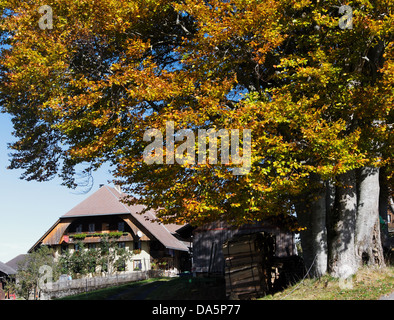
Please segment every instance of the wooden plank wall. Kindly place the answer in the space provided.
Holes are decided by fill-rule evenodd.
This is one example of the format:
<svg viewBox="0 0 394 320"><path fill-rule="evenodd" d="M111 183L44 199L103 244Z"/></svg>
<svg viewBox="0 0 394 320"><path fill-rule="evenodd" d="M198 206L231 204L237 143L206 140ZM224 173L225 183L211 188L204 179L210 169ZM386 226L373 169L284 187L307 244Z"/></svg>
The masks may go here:
<svg viewBox="0 0 394 320"><path fill-rule="evenodd" d="M42 244L45 245L55 245L59 244L65 231L72 221L72 219L62 219L55 225L53 229L48 232L42 240Z"/></svg>
<svg viewBox="0 0 394 320"><path fill-rule="evenodd" d="M271 276L272 266L274 262L275 236L263 232L234 237L223 244L223 252L225 259L226 296L232 299L241 299L262 296L270 292L272 287Z"/></svg>
<svg viewBox="0 0 394 320"><path fill-rule="evenodd" d="M238 228L233 228L224 222L215 222L196 229L193 234L193 271L200 273L215 273L224 274L225 264L222 247L223 243L236 235L248 234L265 231L274 234L276 238L276 250L275 255L278 257L287 257L295 254L294 241L294 235L291 233L284 233L279 228L260 224L249 225Z"/></svg>

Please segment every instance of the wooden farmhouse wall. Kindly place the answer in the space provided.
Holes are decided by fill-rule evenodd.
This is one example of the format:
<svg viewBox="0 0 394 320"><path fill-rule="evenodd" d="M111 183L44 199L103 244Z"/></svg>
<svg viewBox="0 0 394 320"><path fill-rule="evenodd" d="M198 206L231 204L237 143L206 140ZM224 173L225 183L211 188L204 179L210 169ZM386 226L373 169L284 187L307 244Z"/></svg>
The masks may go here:
<svg viewBox="0 0 394 320"><path fill-rule="evenodd" d="M260 232L269 232L275 236L275 256L280 257L286 257L295 255L295 241L293 233L283 232L279 228L260 224L250 225L246 225L235 229L224 222L215 222L195 229L193 235L193 271L200 273L216 273L223 274L224 272L225 262L222 247L224 242L235 236Z"/></svg>
<svg viewBox="0 0 394 320"><path fill-rule="evenodd" d="M47 232L43 237L41 240L43 245L56 245L60 244L63 235L65 231L72 222L74 220L70 219L61 219L63 220L58 220Z"/></svg>

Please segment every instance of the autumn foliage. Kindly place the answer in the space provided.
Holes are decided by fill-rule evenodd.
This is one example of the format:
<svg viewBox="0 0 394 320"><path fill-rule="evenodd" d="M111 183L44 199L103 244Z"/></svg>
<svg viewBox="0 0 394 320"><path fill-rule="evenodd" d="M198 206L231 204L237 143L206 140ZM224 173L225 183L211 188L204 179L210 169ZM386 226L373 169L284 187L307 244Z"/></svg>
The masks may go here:
<svg viewBox="0 0 394 320"><path fill-rule="evenodd" d="M160 217L166 221L199 224L220 219L239 224L269 217L285 217L294 212L293 200L311 188L310 176L314 174L326 181L350 170L367 166L385 167L389 182L392 178L393 158L393 84L394 80L393 1L347 1L353 10L352 29L339 29L338 1L248 0L221 1L217 0L150 1L88 0L27 1L1 0L3 11L3 47L0 59L1 71L0 97L3 110L12 115L16 140L12 145L11 168L24 169L23 178L44 181L59 175L67 186L76 187L76 170L81 164L88 175L106 162L112 165L114 177L126 192L138 196L130 199L160 210ZM147 129L156 128L164 133L167 121L174 121L176 129L250 129L252 133L252 165L249 174L234 176L232 164L145 164L142 155L147 143L142 138ZM53 29L42 30L37 23L41 16L36 9L45 4L53 9Z"/></svg>

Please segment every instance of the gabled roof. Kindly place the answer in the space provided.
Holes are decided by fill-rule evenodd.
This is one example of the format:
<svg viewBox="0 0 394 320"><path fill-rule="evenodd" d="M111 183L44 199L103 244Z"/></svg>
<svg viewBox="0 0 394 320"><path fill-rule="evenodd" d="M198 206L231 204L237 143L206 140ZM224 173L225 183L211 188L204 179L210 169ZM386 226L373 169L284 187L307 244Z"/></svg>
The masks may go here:
<svg viewBox="0 0 394 320"><path fill-rule="evenodd" d="M119 201L127 195L121 192L116 189L105 185L100 188L94 193L59 218L61 219L92 216L110 215L121 214L129 214L154 236L159 241L167 248L182 251L188 251L188 247L174 236L176 230L181 228L181 225L171 224L164 224L154 221L156 218L156 214L152 209L143 214L141 214L145 207L141 205L136 205L130 206Z"/></svg>
<svg viewBox="0 0 394 320"><path fill-rule="evenodd" d="M4 273L8 275L16 274L18 272L12 268L8 266L4 263L0 262L0 272Z"/></svg>
<svg viewBox="0 0 394 320"><path fill-rule="evenodd" d="M91 216L101 215L122 214L128 214L130 211L130 209L120 202L120 198L125 195L120 193L115 189L108 186L103 186L83 201L77 205L60 218Z"/></svg>
<svg viewBox="0 0 394 320"><path fill-rule="evenodd" d="M20 270L18 269L22 266L20 264L24 261L27 255L25 254L20 254L9 261L5 264L15 270Z"/></svg>

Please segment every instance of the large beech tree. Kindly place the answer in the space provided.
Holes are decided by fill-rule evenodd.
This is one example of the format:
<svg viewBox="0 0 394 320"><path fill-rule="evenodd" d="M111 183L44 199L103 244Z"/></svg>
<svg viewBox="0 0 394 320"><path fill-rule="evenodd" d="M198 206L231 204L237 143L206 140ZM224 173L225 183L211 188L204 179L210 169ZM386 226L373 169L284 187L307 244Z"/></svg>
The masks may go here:
<svg viewBox="0 0 394 320"><path fill-rule="evenodd" d="M12 116L17 141L11 145L11 168L23 169L23 179L45 181L59 175L67 187L76 187L76 168L83 164L85 173L89 174L104 163L110 163L115 178L125 191L138 197L126 199L131 203L140 202L159 211L159 218L168 222L200 224L220 219L239 224L270 218L294 230L300 229L305 262L316 277L328 272L339 277L348 277L363 263L383 265L378 214L384 212L382 194L389 195L392 186L394 49L393 44L393 0L349 1L338 6L338 1L248 0L119 1L115 0L87 1L65 0L44 2L7 0L3 2L3 47L0 60L1 70L0 98L3 110ZM235 175L236 161L164 163L145 163L143 155L149 142L142 138L150 128L166 136L166 124L173 123L178 136L163 139L163 159L171 159L171 138L178 147L186 138L188 129L197 134L198 130L225 129L251 130L251 167L245 174ZM41 28L38 23L42 15L37 10L43 4L52 8L53 28ZM241 134L240 151L247 151ZM346 3L345 18L340 7ZM385 192L378 192L384 180Z"/></svg>

